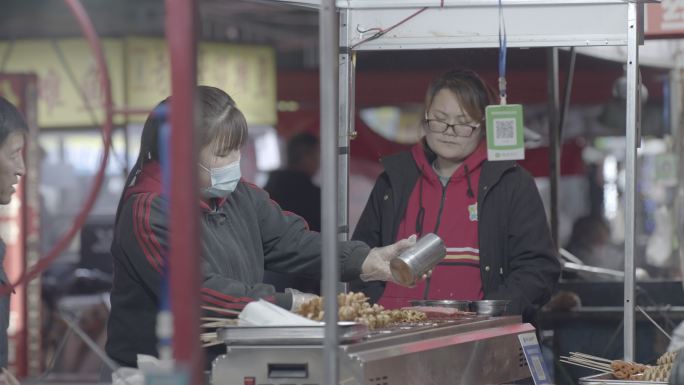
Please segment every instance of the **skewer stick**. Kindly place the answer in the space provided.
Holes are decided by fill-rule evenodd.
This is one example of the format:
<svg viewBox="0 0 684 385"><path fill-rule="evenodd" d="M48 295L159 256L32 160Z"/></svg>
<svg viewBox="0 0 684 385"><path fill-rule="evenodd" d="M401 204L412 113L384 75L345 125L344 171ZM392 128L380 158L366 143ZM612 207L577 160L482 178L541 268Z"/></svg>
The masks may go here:
<svg viewBox="0 0 684 385"><path fill-rule="evenodd" d="M584 364L573 361L567 360L561 358L560 361L561 362L577 366L582 367L593 370L600 371L607 371L603 368L596 367L586 364Z"/></svg>
<svg viewBox="0 0 684 385"><path fill-rule="evenodd" d="M606 363L611 363L614 361L612 360L603 358L579 352L570 352L570 355L573 356L578 356L583 357L597 361L608 362Z"/></svg>
<svg viewBox="0 0 684 385"><path fill-rule="evenodd" d="M209 332L205 333L201 333L200 335L200 338L205 338L203 339L212 338L216 338L217 334L216 332Z"/></svg>
<svg viewBox="0 0 684 385"><path fill-rule="evenodd" d="M204 347L208 347L222 344L224 342L220 341L212 341L214 342L209 342L202 345Z"/></svg>
<svg viewBox="0 0 684 385"><path fill-rule="evenodd" d="M208 329L219 328L228 325L227 323L217 321L215 322L211 322L203 324L199 327Z"/></svg>
<svg viewBox="0 0 684 385"><path fill-rule="evenodd" d="M217 307L209 306L205 306L207 305L201 307L204 309L219 313L231 314L238 315L240 314L240 311L232 310Z"/></svg>
<svg viewBox="0 0 684 385"><path fill-rule="evenodd" d="M590 366L598 370L606 371L610 371L612 370L611 368L606 366L600 365L595 364L589 361L584 361L570 360L573 362L584 365Z"/></svg>
<svg viewBox="0 0 684 385"><path fill-rule="evenodd" d="M584 362L592 364L598 366L603 367L609 370L611 370L611 364L595 361L589 359L585 359L580 357L570 357L570 361L571 360L579 362Z"/></svg>
<svg viewBox="0 0 684 385"><path fill-rule="evenodd" d="M610 371L611 369L610 365L602 363L598 363L594 361L573 357L560 356L562 358L573 363L585 365L594 367L594 368L602 370Z"/></svg>

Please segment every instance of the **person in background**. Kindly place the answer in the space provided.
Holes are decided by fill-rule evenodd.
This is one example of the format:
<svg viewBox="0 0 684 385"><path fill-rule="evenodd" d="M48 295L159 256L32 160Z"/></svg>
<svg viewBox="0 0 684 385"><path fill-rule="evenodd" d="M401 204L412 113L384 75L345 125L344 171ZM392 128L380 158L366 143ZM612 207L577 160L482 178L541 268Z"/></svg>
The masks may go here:
<svg viewBox="0 0 684 385"><path fill-rule="evenodd" d="M623 266L623 258L621 253L611 242L611 230L608 223L605 218L595 215L587 215L579 218L574 222L571 235L565 249L583 261L586 265L611 269L616 270L622 270ZM588 275L589 278L596 278L597 276Z"/></svg>
<svg viewBox="0 0 684 385"><path fill-rule="evenodd" d="M28 127L20 112L8 101L0 96L0 205L6 205L10 203L13 195L16 191L14 186L19 182L19 178L25 175L25 167L23 153ZM8 360L8 341L7 330L9 322L9 310L10 298L8 294L0 296L0 368L7 368ZM0 284L7 286L9 282L3 266L6 249L5 243L0 238Z"/></svg>
<svg viewBox="0 0 684 385"><path fill-rule="evenodd" d="M283 209L294 213L306 220L311 231L320 231L321 209L321 189L312 182L312 177L318 172L320 164L320 148L318 138L314 135L304 132L291 137L287 145L287 165L285 169L275 171L270 174L269 179L264 189Z"/></svg>
<svg viewBox="0 0 684 385"><path fill-rule="evenodd" d="M230 96L218 88L198 86L197 101L200 115L195 129L198 142L198 206L200 245L198 261L202 275L201 299L204 306L231 311L240 311L251 301L263 299L289 310L297 310L299 306L316 296L291 290L282 292L263 282L264 270L321 278L321 238L320 233L309 231L300 217L282 211L266 192L242 179L240 169L240 149L248 138L248 126L244 116ZM162 194L161 167L159 160L158 132L161 122L152 112L143 128L139 157L128 178L117 211L112 249L114 274L106 349L107 354L122 366L135 367L137 354L157 355L156 321L165 267L165 252L168 248L168 230L165 211L166 199ZM363 241L340 242L340 280L347 281L360 278L365 281L392 279L389 267L390 260L415 243L413 237L385 247L370 249ZM226 316L220 310L214 315ZM211 355L221 352L207 352Z"/></svg>
<svg viewBox="0 0 684 385"><path fill-rule="evenodd" d="M537 310L549 299L560 274L560 267L540 196L532 176L513 161L487 161L485 107L495 103L494 93L477 74L469 70L451 70L434 79L429 86L426 95L424 116L421 123L422 138L410 151L389 156L381 160L385 170L378 178L352 238L366 243L372 247L387 245L413 234L435 233L444 240L447 251L445 259L436 266L430 279L412 288L401 287L393 283L361 284L361 289L388 309L407 306L412 299L444 299L467 300L493 299L510 300L507 311L512 314L522 314L524 322L534 321Z"/></svg>
<svg viewBox="0 0 684 385"><path fill-rule="evenodd" d="M286 168L271 172L267 183L264 187L272 199L280 205L282 209L293 213L303 218L311 231L320 231L321 211L321 188L312 182L312 177L318 172L320 164L320 149L318 137L309 133L303 132L293 135L287 142L286 157ZM270 271L265 271L264 278L264 283L271 284L278 290L286 288L293 288L304 292L320 294L320 281L301 276Z"/></svg>

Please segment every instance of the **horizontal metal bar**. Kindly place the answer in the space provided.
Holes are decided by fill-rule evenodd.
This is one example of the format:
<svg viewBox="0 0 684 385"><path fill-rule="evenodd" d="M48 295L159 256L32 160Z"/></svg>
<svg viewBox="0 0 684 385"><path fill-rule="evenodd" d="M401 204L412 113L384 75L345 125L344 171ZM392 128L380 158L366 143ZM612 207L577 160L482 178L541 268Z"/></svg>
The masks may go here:
<svg viewBox="0 0 684 385"><path fill-rule="evenodd" d="M408 39L393 39L392 41L382 40L363 43L356 47L354 51L408 50L458 49L485 48L498 48L498 42L491 39L484 39L466 38L460 39L456 38L450 39L443 38L438 39L434 42L422 42L418 43L412 42ZM539 37L526 39L521 37L514 39L509 36L507 44L508 48L524 48L590 46L626 46L627 40L622 36L578 37L557 38Z"/></svg>
<svg viewBox="0 0 684 385"><path fill-rule="evenodd" d="M422 12L415 12L421 8L407 9L361 9L349 10L350 44L356 50L389 50L499 47L498 23L499 11L494 7L474 5L468 9L444 8L432 8ZM565 4L549 6L536 6L529 4L509 8L505 14L508 47L598 46L627 45L625 26L627 17L627 3L614 2L599 4ZM535 23L530 23L530 15L534 15ZM377 31L385 31L379 37Z"/></svg>
<svg viewBox="0 0 684 385"><path fill-rule="evenodd" d="M337 0L337 8L356 9L381 8L386 9L412 8L419 7L451 8L458 7L476 7L485 6L498 7L498 0L444 0L444 3L440 0L412 0L408 1L384 0ZM614 4L623 4L626 6L629 1L623 0L567 0L563 1L549 0L503 0L502 2L504 7L515 6L533 6L548 7L568 5ZM656 1L638 1L641 3L648 3ZM311 4L311 1L304 0L305 3Z"/></svg>
<svg viewBox="0 0 684 385"><path fill-rule="evenodd" d="M396 0L337 0L336 4L337 8L346 9L367 9L371 8L394 9L423 7L446 8L462 7L485 6L498 6L498 0L445 0L443 4L440 0L416 0L396 2ZM514 6L526 5L543 6L574 5L609 4L625 4L629 2L646 3L658 3L662 0L567 0L563 1L547 0L503 0L503 6ZM276 3L280 3L309 8L319 8L322 0L269 0Z"/></svg>
<svg viewBox="0 0 684 385"><path fill-rule="evenodd" d="M604 268L585 265L581 265L576 263L570 262L563 262L563 269L568 270L579 272L582 272L599 275L605 275L614 277L619 278L624 278L624 272L616 270Z"/></svg>

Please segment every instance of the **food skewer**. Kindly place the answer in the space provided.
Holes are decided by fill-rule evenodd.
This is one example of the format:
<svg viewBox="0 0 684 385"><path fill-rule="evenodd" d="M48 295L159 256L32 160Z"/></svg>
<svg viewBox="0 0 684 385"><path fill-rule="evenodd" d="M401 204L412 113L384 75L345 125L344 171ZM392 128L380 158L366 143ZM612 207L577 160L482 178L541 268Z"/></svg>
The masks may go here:
<svg viewBox="0 0 684 385"><path fill-rule="evenodd" d="M610 372L610 368L603 367L594 365L589 363L581 362L569 359L569 357L564 357L562 355L560 361L566 363L582 367L593 370L608 372Z"/></svg>
<svg viewBox="0 0 684 385"><path fill-rule="evenodd" d="M586 357L584 358L590 359L595 361L599 361L609 363L609 364L613 362L613 360L608 359L595 356L579 352L570 352L570 355L573 356Z"/></svg>
<svg viewBox="0 0 684 385"><path fill-rule="evenodd" d="M575 357L561 356L561 361L571 364L576 364L574 365L586 367L591 369L609 372L612 370L610 364L604 363L600 363L591 360Z"/></svg>
<svg viewBox="0 0 684 385"><path fill-rule="evenodd" d="M205 306L202 306L202 309L212 311L218 313L234 315L239 315L240 311L233 310L216 307L203 305Z"/></svg>

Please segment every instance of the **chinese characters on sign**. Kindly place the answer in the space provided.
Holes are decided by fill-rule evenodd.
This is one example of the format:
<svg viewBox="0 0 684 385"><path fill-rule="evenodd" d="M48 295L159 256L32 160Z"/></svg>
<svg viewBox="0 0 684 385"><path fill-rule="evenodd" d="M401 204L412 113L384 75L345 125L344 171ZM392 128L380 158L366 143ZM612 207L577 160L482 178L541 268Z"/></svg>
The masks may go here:
<svg viewBox="0 0 684 385"><path fill-rule="evenodd" d="M5 70L13 72L34 73L38 78L38 123L40 127L63 127L96 126L102 124L104 95L100 85L97 66L85 41L81 39L61 39L57 40L16 40L13 45L0 41L0 56L8 55ZM219 43L200 43L198 47L198 83L218 87L228 92L236 101L251 124L276 124L276 76L275 53L272 47L223 44ZM115 108L129 107L134 110L149 111L170 94L170 62L166 43L163 39L134 37L123 39L104 39L103 44L112 90L112 97ZM142 115L131 115L129 121L142 122L146 117ZM122 115L115 115L115 124L124 123Z"/></svg>
<svg viewBox="0 0 684 385"><path fill-rule="evenodd" d="M646 5L646 16L645 33L647 37L684 37L684 0L664 0L659 4L655 3Z"/></svg>

